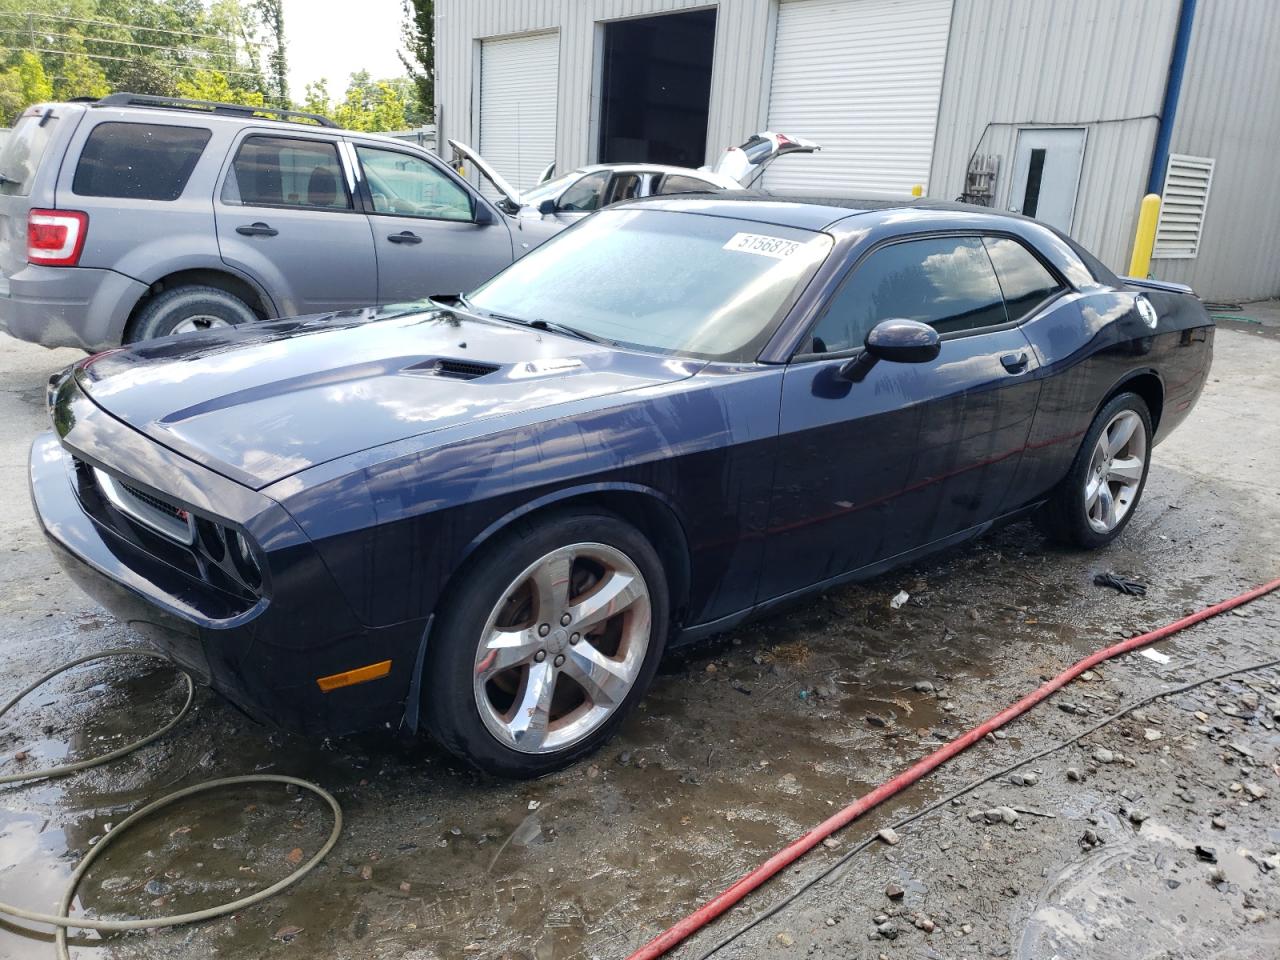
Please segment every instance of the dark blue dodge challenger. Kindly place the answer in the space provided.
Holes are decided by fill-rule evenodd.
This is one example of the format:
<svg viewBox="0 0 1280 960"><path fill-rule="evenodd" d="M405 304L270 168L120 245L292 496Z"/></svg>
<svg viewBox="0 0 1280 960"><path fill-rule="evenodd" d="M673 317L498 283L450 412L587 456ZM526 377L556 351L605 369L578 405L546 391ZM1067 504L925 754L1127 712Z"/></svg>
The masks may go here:
<svg viewBox="0 0 1280 960"><path fill-rule="evenodd" d="M1033 511L1051 537L1086 548L1107 545L1134 516L1155 444L1187 416L1210 369L1213 325L1189 288L1120 279L1067 238L1031 220L948 204L684 197L642 201L602 211L543 245L472 294L404 307L285 320L164 339L87 358L50 382L51 431L34 442L30 477L37 514L70 574L123 620L252 715L304 732L335 733L395 723L430 730L447 748L493 774L533 777L598 747L645 692L665 647L718 631L796 596L876 573Z"/></svg>

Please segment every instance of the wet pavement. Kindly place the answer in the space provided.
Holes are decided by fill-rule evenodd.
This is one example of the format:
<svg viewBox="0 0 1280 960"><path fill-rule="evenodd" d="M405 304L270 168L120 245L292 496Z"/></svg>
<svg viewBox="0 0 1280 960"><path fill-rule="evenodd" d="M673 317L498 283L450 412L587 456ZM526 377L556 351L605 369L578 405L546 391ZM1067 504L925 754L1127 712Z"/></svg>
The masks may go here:
<svg viewBox="0 0 1280 960"><path fill-rule="evenodd" d="M237 916L178 930L75 940L77 957L591 958L618 959L812 825L1092 650L1280 574L1280 308L1248 305L1250 318L1219 330L1213 380L1190 421L1157 450L1144 500L1121 542L1098 555L1051 548L1026 522L864 585L842 589L669 658L642 708L598 755L538 783L507 784L474 775L431 746L378 735L317 744L267 731L201 689L191 715L167 738L124 760L59 781L0 789L0 900L49 910L80 853L147 799L200 780L261 771L308 777L337 794L348 824L330 859L292 891ZM1265 957L1280 954L1280 671L1255 673L1158 702L1027 768L1036 784L992 783L903 830L900 844L872 846L834 876L718 954L723 957ZM315 851L330 829L325 810L311 798L271 787L193 798L123 836L84 882L80 903L100 915L139 916L194 910L265 887ZM1167 665L1136 655L1108 664L840 835L676 955L691 959L834 860L861 838L1000 766L1044 748L1136 698L1218 671L1280 657L1280 595L1161 643ZM131 643L128 632L69 584L54 565L31 516L25 481L26 444L44 425L43 380L77 356L0 340L0 700L72 656ZM164 665L122 660L82 667L36 692L0 724L0 774L106 751L161 723L182 704L182 682ZM0 958L51 958L52 936L0 921ZM1093 586L1098 571L1114 571L1151 585L1143 600ZM971 822L968 815L1004 805L1020 811L1015 824ZM901 589L912 598L897 610L888 601Z"/></svg>

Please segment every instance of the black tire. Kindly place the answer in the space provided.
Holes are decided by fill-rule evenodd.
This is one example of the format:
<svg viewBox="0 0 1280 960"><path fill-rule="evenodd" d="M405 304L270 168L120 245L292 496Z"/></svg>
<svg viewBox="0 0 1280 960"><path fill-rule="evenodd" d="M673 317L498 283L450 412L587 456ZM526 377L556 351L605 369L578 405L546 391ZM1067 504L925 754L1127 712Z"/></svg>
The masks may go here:
<svg viewBox="0 0 1280 960"><path fill-rule="evenodd" d="M1036 519L1043 532L1052 539L1065 544L1087 549L1097 549L1108 545L1121 534L1135 513L1144 490L1151 460L1153 431L1150 413L1145 401L1137 394L1125 392L1116 396L1103 407L1089 428L1067 474L1055 489L1049 500L1037 513ZM1145 432L1144 461L1140 480L1126 511L1114 528L1104 534L1089 523L1085 489L1093 453L1102 432L1118 414L1126 410L1137 413Z"/></svg>
<svg viewBox="0 0 1280 960"><path fill-rule="evenodd" d="M164 292L152 299L133 319L126 330L125 343L132 343L171 335L180 324L195 317L213 317L233 326L255 321L259 318L247 303L235 295L214 287L203 285L184 285Z"/></svg>
<svg viewBox="0 0 1280 960"><path fill-rule="evenodd" d="M428 730L447 750L483 771L496 776L521 779L538 777L562 768L597 749L611 735L644 694L655 673L666 642L671 615L667 579L658 554L645 536L620 518L603 510L558 511L517 523L513 529L501 534L470 561L445 600L430 635L422 683L422 715ZM647 649L629 692L600 725L582 739L556 752L524 753L505 744L486 727L473 686L477 646L490 616L510 585L531 565L558 548L579 543L598 543L622 552L642 575L649 594L651 624Z"/></svg>

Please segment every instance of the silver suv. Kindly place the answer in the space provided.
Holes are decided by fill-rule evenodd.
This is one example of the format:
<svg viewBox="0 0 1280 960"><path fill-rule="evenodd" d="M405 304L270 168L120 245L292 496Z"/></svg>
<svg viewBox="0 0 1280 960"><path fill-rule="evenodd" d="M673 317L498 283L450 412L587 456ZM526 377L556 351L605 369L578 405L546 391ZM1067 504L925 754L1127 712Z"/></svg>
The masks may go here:
<svg viewBox="0 0 1280 960"><path fill-rule="evenodd" d="M263 319L406 301L471 289L558 230L561 223L506 215L433 154L392 138L341 130L322 116L118 93L97 101L37 105L25 111L0 151L0 327L13 336L49 346L77 346L91 351L154 337Z"/></svg>

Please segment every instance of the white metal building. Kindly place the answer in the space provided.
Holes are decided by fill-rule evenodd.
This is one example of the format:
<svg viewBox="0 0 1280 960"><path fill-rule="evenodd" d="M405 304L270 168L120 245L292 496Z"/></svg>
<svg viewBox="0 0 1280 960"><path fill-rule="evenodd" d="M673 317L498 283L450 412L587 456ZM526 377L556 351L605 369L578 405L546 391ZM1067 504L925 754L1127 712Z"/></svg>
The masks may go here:
<svg viewBox="0 0 1280 960"><path fill-rule="evenodd" d="M1119 271L1126 268L1140 199L1152 184L1165 198L1152 276L1189 283L1209 299L1280 297L1280 162L1280 3L1268 0L719 0L438 0L436 7L437 124L441 138L468 141L520 188L529 187L552 160L560 171L602 160L647 160L700 165L757 130L771 129L819 140L820 154L783 158L766 175L766 188L779 193L906 197L919 184L928 196L969 199L1032 214L1067 230Z"/></svg>

